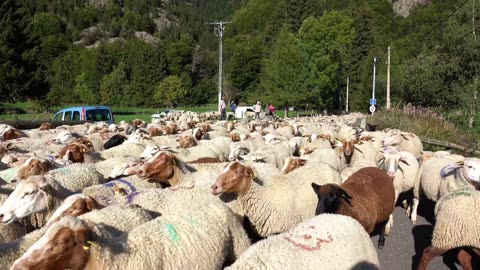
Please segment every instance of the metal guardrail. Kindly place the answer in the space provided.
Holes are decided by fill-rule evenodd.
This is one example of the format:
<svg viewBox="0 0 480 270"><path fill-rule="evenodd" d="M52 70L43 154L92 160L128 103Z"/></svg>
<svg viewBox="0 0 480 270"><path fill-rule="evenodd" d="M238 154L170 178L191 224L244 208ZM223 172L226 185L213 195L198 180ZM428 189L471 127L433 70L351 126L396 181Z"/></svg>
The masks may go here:
<svg viewBox="0 0 480 270"><path fill-rule="evenodd" d="M435 139L425 138L420 138L423 144L424 143L432 145L441 146L460 151L467 153L471 153L477 156L480 156L480 151L473 149L468 148L464 146L453 143L447 141L443 141Z"/></svg>

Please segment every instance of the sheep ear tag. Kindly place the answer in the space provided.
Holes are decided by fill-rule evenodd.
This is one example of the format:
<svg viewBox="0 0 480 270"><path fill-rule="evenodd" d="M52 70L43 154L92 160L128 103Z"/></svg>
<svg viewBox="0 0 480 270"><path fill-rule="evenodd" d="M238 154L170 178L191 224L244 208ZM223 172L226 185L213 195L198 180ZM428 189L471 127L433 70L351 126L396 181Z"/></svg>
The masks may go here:
<svg viewBox="0 0 480 270"><path fill-rule="evenodd" d="M444 167L443 167L440 172L440 176L443 178L444 178L449 175L453 173L458 167L453 165L448 165Z"/></svg>
<svg viewBox="0 0 480 270"><path fill-rule="evenodd" d="M83 246L83 248L85 251L89 250L90 247L88 246Z"/></svg>

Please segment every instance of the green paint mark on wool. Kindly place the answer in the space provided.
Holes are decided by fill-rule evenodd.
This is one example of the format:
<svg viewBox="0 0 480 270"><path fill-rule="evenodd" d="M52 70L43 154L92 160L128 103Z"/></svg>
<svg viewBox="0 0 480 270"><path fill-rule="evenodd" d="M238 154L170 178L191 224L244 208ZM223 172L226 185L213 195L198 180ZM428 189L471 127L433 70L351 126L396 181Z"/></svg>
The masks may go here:
<svg viewBox="0 0 480 270"><path fill-rule="evenodd" d="M471 190L459 189L457 190L456 190L450 194L446 196L444 200L449 200L453 198L455 198L461 196L465 196L470 197L472 196L471 192L468 192Z"/></svg>
<svg viewBox="0 0 480 270"><path fill-rule="evenodd" d="M12 168L5 170L2 176L3 176L4 180L5 180L9 182L14 178L15 174L15 170Z"/></svg>
<svg viewBox="0 0 480 270"><path fill-rule="evenodd" d="M194 217L188 216L182 216L184 219L188 221L190 225L195 226L201 225L194 219L192 218Z"/></svg>
<svg viewBox="0 0 480 270"><path fill-rule="evenodd" d="M168 233L170 237L174 243L178 242L180 239L180 238L176 230L175 231L174 225L170 224L167 224L165 225Z"/></svg>

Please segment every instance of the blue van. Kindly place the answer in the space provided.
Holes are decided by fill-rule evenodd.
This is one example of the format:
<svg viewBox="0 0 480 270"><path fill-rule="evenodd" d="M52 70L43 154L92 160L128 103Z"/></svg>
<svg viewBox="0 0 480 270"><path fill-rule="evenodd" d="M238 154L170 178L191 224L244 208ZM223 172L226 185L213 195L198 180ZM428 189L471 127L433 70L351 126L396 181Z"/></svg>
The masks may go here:
<svg viewBox="0 0 480 270"><path fill-rule="evenodd" d="M113 114L109 106L103 106L100 105L96 106L82 106L65 108L59 111L53 116L52 121L91 121L96 122L103 121L109 124L114 123L114 119Z"/></svg>

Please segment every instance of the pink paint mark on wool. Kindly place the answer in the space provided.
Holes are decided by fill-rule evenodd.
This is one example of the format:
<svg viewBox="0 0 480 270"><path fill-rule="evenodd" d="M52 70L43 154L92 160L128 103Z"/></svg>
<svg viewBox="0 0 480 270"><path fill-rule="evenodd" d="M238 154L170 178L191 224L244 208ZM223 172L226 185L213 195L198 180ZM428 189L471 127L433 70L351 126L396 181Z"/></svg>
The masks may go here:
<svg viewBox="0 0 480 270"><path fill-rule="evenodd" d="M295 246L302 249L309 251L313 251L320 250L323 244L331 243L333 241L333 237L329 234L328 233L327 239L322 239L317 237L313 237L311 234L299 235L287 234L284 238Z"/></svg>

